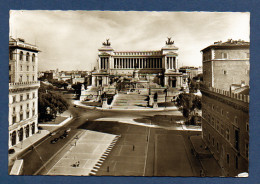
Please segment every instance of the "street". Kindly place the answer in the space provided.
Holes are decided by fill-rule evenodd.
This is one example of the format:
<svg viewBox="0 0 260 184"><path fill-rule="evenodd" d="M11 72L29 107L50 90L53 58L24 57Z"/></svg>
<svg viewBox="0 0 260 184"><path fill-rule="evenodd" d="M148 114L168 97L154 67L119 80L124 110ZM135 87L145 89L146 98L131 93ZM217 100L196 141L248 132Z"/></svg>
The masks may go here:
<svg viewBox="0 0 260 184"><path fill-rule="evenodd" d="M24 159L24 175L39 175L46 174L52 167L66 152L65 148L81 130L91 130L99 132L121 135L121 137L97 173L97 175L131 176L199 176L199 171L201 167L197 159L190 153L191 147L188 140L188 135L194 135L199 133L183 131L177 122L183 118L178 111L162 111L158 112L154 111L105 111L93 109L89 109L78 107L71 105L68 111L73 115L73 119L67 124L57 130L57 134L52 136L47 137L43 141L33 145L34 149L28 151L19 158ZM64 139L59 140L56 144L51 144L50 141L55 138L60 136L67 128L71 128L69 135Z"/></svg>

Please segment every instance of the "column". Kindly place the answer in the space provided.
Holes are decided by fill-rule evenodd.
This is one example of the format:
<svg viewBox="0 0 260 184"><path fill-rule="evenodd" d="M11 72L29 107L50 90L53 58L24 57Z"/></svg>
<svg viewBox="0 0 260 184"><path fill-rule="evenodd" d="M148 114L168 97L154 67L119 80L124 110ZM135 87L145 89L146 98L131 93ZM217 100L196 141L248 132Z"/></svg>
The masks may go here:
<svg viewBox="0 0 260 184"><path fill-rule="evenodd" d="M177 69L176 66L176 57L173 57L173 62L174 66L173 64L175 71Z"/></svg>
<svg viewBox="0 0 260 184"><path fill-rule="evenodd" d="M165 81L164 86L167 87L168 85L168 79L169 79L166 75L165 78L164 83Z"/></svg>

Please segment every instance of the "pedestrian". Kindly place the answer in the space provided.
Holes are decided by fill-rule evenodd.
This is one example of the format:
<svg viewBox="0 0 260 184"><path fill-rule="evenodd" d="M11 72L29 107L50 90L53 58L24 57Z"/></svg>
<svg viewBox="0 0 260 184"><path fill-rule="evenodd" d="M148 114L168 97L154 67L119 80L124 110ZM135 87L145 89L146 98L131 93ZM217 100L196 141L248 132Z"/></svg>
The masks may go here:
<svg viewBox="0 0 260 184"><path fill-rule="evenodd" d="M133 152L135 149L135 145L133 145Z"/></svg>

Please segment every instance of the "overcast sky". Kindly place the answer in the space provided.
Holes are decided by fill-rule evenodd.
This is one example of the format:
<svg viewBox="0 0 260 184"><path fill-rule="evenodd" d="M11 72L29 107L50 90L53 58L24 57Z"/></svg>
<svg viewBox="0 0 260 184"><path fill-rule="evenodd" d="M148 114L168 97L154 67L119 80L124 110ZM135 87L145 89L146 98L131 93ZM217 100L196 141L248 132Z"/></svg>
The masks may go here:
<svg viewBox="0 0 260 184"><path fill-rule="evenodd" d="M42 52L39 55L39 71L59 68L59 70L90 70L97 65L97 53L103 42L109 37L111 45L115 50L123 51L160 50L165 44L167 37L171 37L175 41L175 45L179 48L179 66L202 66L200 50L220 40L225 41L230 38L249 41L250 25L249 27L250 13L229 12L225 13L207 12L166 12L106 11L20 11L15 10L10 12L10 34L15 38L19 37L24 38L26 42L36 44Z"/></svg>

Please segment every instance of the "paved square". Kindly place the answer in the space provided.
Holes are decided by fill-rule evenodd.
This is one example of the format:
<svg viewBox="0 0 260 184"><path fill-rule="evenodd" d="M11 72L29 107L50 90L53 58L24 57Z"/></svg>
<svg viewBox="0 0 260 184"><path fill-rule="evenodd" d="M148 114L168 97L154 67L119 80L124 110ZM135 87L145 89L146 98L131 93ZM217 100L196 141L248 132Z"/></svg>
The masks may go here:
<svg viewBox="0 0 260 184"><path fill-rule="evenodd" d="M68 175L87 176L99 160L103 153L104 153L116 136L116 135L104 133L97 132L93 131L85 130L83 134L79 137L80 138L72 141L70 150L66 152L64 156L50 169L47 175Z"/></svg>

